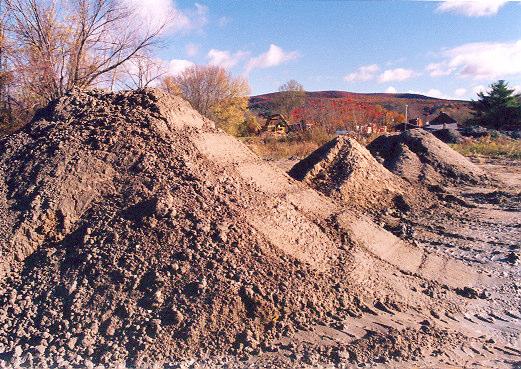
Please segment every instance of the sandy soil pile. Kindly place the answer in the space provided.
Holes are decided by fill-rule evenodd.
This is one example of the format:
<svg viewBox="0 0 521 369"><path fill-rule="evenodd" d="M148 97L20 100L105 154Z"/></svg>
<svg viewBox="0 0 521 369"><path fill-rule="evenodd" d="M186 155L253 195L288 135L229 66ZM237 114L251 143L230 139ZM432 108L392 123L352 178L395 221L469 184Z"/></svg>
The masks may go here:
<svg viewBox="0 0 521 369"><path fill-rule="evenodd" d="M413 193L417 192L412 186L399 177L389 171L376 160L367 149L351 138L337 137L315 151L306 158L294 165L288 173L295 179L306 182L312 187L325 194L343 202L352 208L359 209L373 213L378 213L390 207L396 207L403 211L408 211L414 198Z"/></svg>
<svg viewBox="0 0 521 369"><path fill-rule="evenodd" d="M482 170L430 133L420 129L413 129L402 133L385 135L379 137L369 144L368 148L374 156L381 160L384 166L394 173L399 175L412 182L421 182L427 184L437 184L451 182L470 182L475 183L484 180L485 175Z"/></svg>
<svg viewBox="0 0 521 369"><path fill-rule="evenodd" d="M108 94L75 92L44 109L24 130L0 140L0 366L90 365L122 363L133 366L171 363L191 359L219 360L229 354L236 358L272 350L272 342L316 325L335 325L349 317L378 316L378 311L413 311L415 321L424 321L433 307L458 311L456 289L476 282L475 275L465 267L402 242L371 222L340 208L321 195L256 157L242 144L222 132L190 108L184 100L149 91ZM320 361L352 362L373 360L367 350L379 340L378 357L396 355L396 341L372 332L350 344L351 353L341 357L316 345ZM428 355L443 346L457 343L461 337L431 328L414 345L400 345L401 357L409 357L418 350ZM400 337L400 329L391 336Z"/></svg>

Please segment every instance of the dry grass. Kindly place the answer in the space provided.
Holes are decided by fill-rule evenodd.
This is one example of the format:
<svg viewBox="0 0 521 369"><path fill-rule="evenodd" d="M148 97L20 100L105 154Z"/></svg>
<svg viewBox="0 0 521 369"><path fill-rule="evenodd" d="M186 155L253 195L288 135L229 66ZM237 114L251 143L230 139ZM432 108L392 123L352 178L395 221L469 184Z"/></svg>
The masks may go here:
<svg viewBox="0 0 521 369"><path fill-rule="evenodd" d="M284 136L267 135L261 136L239 137L251 150L261 157L268 160L295 159L302 159L306 157L312 152L334 138L336 136L325 131L319 128L300 133L292 134ZM356 138L360 144L366 145L380 134L376 134L372 136L364 138Z"/></svg>
<svg viewBox="0 0 521 369"><path fill-rule="evenodd" d="M271 136L259 137L259 136L243 138L243 142L249 146L251 150L264 159L275 160L294 158L299 159L303 158L334 137L322 131L317 130L307 132L304 134L299 134L284 136Z"/></svg>
<svg viewBox="0 0 521 369"><path fill-rule="evenodd" d="M276 160L292 158L304 158L320 146L313 142L307 141L295 142L297 141L274 140L266 141L253 137L255 138L247 138L243 140L253 152L265 159Z"/></svg>
<svg viewBox="0 0 521 369"><path fill-rule="evenodd" d="M514 159L521 159L521 140L516 140L504 137L498 138L483 137L482 139L469 141L459 144L454 144L450 146L460 153L466 156L476 156L499 157Z"/></svg>

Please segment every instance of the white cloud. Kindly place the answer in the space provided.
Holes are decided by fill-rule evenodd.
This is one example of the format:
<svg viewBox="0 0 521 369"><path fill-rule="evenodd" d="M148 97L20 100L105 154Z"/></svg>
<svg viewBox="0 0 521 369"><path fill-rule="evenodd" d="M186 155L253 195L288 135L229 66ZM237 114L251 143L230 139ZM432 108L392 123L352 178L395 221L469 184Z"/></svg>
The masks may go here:
<svg viewBox="0 0 521 369"><path fill-rule="evenodd" d="M489 16L497 14L500 8L508 2L505 0L476 0L472 1L464 0L448 0L443 2L438 6L437 10L443 12L451 12L456 13L467 16L476 17L485 16Z"/></svg>
<svg viewBox="0 0 521 369"><path fill-rule="evenodd" d="M190 19L191 20L190 24L190 28L187 30L199 30L203 28L208 22L208 14L209 10L207 6L199 3L195 3L195 9L191 10L185 12Z"/></svg>
<svg viewBox="0 0 521 369"><path fill-rule="evenodd" d="M208 7L197 3L195 4L195 8L182 10L176 7L172 0L120 0L126 6L130 8L134 11L136 16L140 19L147 28L153 30L157 29L164 25L164 32L170 32L174 33L181 32L186 32L200 29L206 25L208 17Z"/></svg>
<svg viewBox="0 0 521 369"><path fill-rule="evenodd" d="M184 71L186 69L194 65L196 65L192 62L187 60L179 59L171 59L168 65L168 72L169 74L174 76L178 75Z"/></svg>
<svg viewBox="0 0 521 369"><path fill-rule="evenodd" d="M395 89L393 86L389 86L385 91L385 93L390 93L394 94L397 93L396 87Z"/></svg>
<svg viewBox="0 0 521 369"><path fill-rule="evenodd" d="M473 89L472 89L475 94L482 92L487 92L488 88L486 86L482 85L476 85L478 86L474 86Z"/></svg>
<svg viewBox="0 0 521 369"><path fill-rule="evenodd" d="M455 73L463 77L468 77L478 80L490 80L508 76L521 75L521 40L507 43L496 43L486 42L465 44L460 46L442 51L441 55L446 59L441 62L429 64L427 68L431 76L449 75Z"/></svg>
<svg viewBox="0 0 521 369"><path fill-rule="evenodd" d="M375 78L376 74L380 69L376 63L371 65L360 66L357 70L345 76L344 80L348 82L362 82L371 80Z"/></svg>
<svg viewBox="0 0 521 369"><path fill-rule="evenodd" d="M410 90L406 91L409 93L413 94L417 94L431 97L441 99L445 99L450 100L454 98L450 96L445 94L441 91L433 88L426 91Z"/></svg>
<svg viewBox="0 0 521 369"><path fill-rule="evenodd" d="M263 68L267 68L276 66L298 58L299 56L298 52L294 51L286 52L280 47L274 44L271 44L267 52L263 53L256 57L251 58L248 62L246 66L246 71L247 73L254 69Z"/></svg>
<svg viewBox="0 0 521 369"><path fill-rule="evenodd" d="M454 91L454 95L457 97L461 97L465 96L465 95L467 92L468 91L464 88L459 88Z"/></svg>
<svg viewBox="0 0 521 369"><path fill-rule="evenodd" d="M430 89L424 94L427 96L438 98L446 98L446 97L440 90L436 89Z"/></svg>
<svg viewBox="0 0 521 369"><path fill-rule="evenodd" d="M451 74L454 71L446 65L446 63L432 63L428 65L427 65L426 69L432 77L446 76Z"/></svg>
<svg viewBox="0 0 521 369"><path fill-rule="evenodd" d="M185 50L186 54L190 57L193 57L197 55L199 51L199 45L192 43L190 43L185 46Z"/></svg>
<svg viewBox="0 0 521 369"><path fill-rule="evenodd" d="M379 76L378 81L381 83L396 81L402 81L407 80L414 77L418 75L417 73L412 70L408 69L400 68L395 68L397 69L392 69L386 70Z"/></svg>
<svg viewBox="0 0 521 369"><path fill-rule="evenodd" d="M222 50L212 49L208 52L207 56L209 60L209 64L214 65L220 66L224 68L231 68L237 64L241 60L247 57L249 53L242 51L238 51L232 54L228 51Z"/></svg>
<svg viewBox="0 0 521 369"><path fill-rule="evenodd" d="M521 94L521 85L515 85L511 87L513 88L515 93L517 94Z"/></svg>

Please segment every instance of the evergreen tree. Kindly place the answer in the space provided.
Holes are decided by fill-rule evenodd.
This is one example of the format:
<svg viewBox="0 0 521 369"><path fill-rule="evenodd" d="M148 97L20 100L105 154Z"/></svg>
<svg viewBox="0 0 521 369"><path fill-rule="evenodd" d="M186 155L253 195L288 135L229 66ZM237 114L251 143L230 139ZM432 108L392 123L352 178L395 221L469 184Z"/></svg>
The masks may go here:
<svg viewBox="0 0 521 369"><path fill-rule="evenodd" d="M476 123L490 128L499 129L509 126L517 125L521 128L521 96L514 94L515 90L509 88L507 83L502 79L490 85L490 91L487 93L482 92L478 93L479 100L471 102L471 106L473 117L472 121Z"/></svg>

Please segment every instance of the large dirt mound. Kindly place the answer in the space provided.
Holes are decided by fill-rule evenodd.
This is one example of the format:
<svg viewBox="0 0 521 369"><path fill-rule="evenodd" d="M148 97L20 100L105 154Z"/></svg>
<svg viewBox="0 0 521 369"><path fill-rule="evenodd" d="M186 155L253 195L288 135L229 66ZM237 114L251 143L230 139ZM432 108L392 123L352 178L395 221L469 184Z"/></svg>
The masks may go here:
<svg viewBox="0 0 521 369"><path fill-rule="evenodd" d="M405 244L366 219L355 216L256 157L245 146L214 127L183 100L152 91L105 93L92 91L86 93L74 92L48 106L23 130L0 140L0 362L11 366L74 365L88 368L93 363L137 365L152 365L215 355L255 353L276 339L315 324L336 324L349 316L375 315L374 309L414 310L415 318L422 322L434 306L457 311L453 289L476 283L476 276L462 265ZM364 348L375 335L366 335L352 344ZM378 348L379 357L395 349L390 345ZM428 294L423 292L426 283L430 285Z"/></svg>
<svg viewBox="0 0 521 369"><path fill-rule="evenodd" d="M338 137L324 145L299 162L289 171L289 175L298 180L304 181L326 195L340 200L356 209L362 209L369 212L379 212L385 208L397 206L405 211L410 206L404 198L411 199L414 191L411 185L389 171L379 163L375 159L367 149L351 138Z"/></svg>
<svg viewBox="0 0 521 369"><path fill-rule="evenodd" d="M420 182L430 184L435 184L451 182L478 182L484 180L485 175L482 170L430 133L421 129L413 129L402 133L385 135L379 137L369 144L368 148L372 154L381 160L386 168L412 182Z"/></svg>

